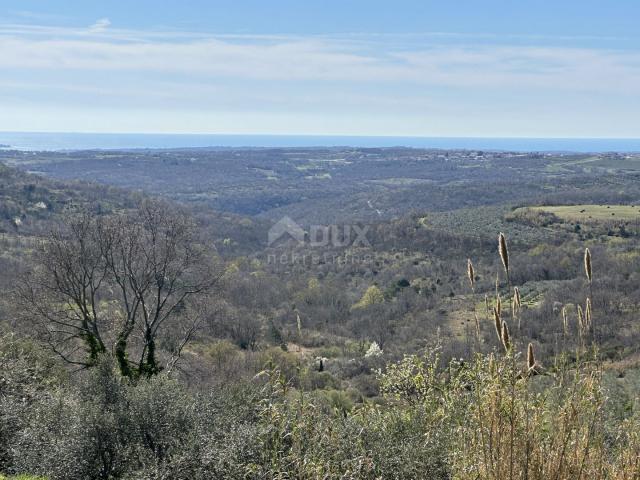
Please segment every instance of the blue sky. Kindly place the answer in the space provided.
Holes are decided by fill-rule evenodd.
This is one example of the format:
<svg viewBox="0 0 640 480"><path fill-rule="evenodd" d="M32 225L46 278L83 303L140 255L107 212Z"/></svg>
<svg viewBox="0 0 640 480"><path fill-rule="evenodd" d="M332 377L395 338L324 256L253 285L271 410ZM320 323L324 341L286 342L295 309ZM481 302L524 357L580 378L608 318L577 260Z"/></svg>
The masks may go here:
<svg viewBox="0 0 640 480"><path fill-rule="evenodd" d="M427 1L277 1L150 1L146 0L72 1L0 0L0 130L23 131L229 133L527 137L640 137L640 35L637 28L640 2L626 0L604 1Z"/></svg>

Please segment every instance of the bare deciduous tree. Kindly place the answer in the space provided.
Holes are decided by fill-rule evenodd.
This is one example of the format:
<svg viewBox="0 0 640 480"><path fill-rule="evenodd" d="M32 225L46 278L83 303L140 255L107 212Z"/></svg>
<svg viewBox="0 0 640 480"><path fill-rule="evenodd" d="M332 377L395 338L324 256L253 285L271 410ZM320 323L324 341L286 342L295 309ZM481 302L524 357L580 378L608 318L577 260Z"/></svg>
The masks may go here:
<svg viewBox="0 0 640 480"><path fill-rule="evenodd" d="M18 289L18 296L26 312L35 317L50 347L68 362L83 367L92 366L101 353L111 350L123 374L128 376L157 374L161 369L157 350L159 336L167 322L178 321L184 338L175 340L168 364L173 366L187 341L192 337L204 314L201 307L192 308L190 303L209 292L220 279L222 270L217 267L215 256L198 241L193 220L164 203L145 200L134 213L95 218L86 214L70 219L66 226L54 232L39 246L37 253L37 267L25 277Z"/></svg>

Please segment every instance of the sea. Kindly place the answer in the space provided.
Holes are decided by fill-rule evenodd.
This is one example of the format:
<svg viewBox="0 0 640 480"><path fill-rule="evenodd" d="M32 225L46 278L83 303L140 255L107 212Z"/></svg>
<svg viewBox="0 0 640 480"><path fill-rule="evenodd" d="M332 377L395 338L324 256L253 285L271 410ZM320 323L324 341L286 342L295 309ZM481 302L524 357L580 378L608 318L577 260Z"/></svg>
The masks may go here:
<svg viewBox="0 0 640 480"><path fill-rule="evenodd" d="M522 152L573 152L586 153L609 152L640 152L640 139L594 138L499 138L477 137L410 137L388 136L332 136L310 135L239 135L217 134L153 134L121 133L63 133L41 132L0 132L0 149L9 149L31 151L115 150L124 149L173 149L196 148L233 148L322 147L357 147L364 148L387 147L401 147Z"/></svg>

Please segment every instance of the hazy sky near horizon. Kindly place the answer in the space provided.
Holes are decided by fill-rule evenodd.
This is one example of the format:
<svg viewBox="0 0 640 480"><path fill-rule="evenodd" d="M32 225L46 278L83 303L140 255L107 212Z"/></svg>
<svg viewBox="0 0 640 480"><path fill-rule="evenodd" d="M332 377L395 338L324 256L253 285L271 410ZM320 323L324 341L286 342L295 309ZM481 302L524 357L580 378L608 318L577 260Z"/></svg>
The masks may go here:
<svg viewBox="0 0 640 480"><path fill-rule="evenodd" d="M597 1L589 0L535 0L521 1L337 0L315 1L285 0L164 1L158 0L62 0L0 0L0 131L32 131L370 135L417 136L564 137L640 138L640 30L640 3L636 0Z"/></svg>

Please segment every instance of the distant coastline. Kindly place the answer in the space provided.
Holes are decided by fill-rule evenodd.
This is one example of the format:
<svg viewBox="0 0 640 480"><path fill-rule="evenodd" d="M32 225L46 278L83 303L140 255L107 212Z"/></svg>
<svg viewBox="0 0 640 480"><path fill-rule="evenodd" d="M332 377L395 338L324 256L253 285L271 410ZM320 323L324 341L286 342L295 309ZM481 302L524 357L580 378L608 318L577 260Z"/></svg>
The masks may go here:
<svg viewBox="0 0 640 480"><path fill-rule="evenodd" d="M434 137L319 136L307 135L236 135L214 134L128 134L106 133L45 133L23 132L0 132L0 148L33 151L87 150L96 149L112 150L123 149L170 149L193 148L233 148L252 147L256 148L315 147L350 146L362 148L391 147L402 147L448 149L495 150L526 152L640 152L640 139L570 138L510 138Z"/></svg>

